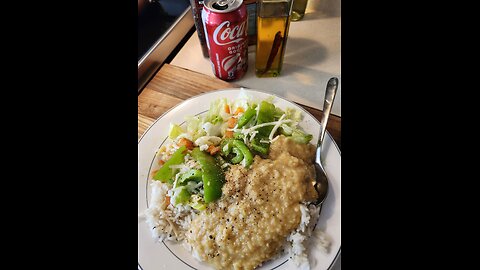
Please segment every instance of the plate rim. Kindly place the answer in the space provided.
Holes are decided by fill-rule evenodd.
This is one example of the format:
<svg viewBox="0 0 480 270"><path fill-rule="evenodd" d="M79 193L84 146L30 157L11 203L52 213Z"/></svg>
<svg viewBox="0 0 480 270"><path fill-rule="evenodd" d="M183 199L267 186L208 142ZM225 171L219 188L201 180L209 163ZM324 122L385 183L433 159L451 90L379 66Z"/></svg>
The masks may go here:
<svg viewBox="0 0 480 270"><path fill-rule="evenodd" d="M201 93L190 97L176 104L167 110L155 119L145 130L142 135L138 140L137 146L139 145L143 138L154 125L167 114L171 111L185 103L189 101L204 95L220 92L235 91L248 90L246 91L258 92L263 94L270 95L283 100L287 102L295 105L301 109L305 113L309 115L320 125L321 125L320 121L312 114L301 106L306 106L287 99L276 94L260 90L243 87L238 87L236 88L223 88ZM337 262L338 258L341 253L341 243L339 248L332 262L326 270L331 270L333 266ZM325 130L327 134L335 146L341 158L341 151L336 142L330 133L326 130ZM137 260L138 268L139 269L143 270L143 268Z"/></svg>

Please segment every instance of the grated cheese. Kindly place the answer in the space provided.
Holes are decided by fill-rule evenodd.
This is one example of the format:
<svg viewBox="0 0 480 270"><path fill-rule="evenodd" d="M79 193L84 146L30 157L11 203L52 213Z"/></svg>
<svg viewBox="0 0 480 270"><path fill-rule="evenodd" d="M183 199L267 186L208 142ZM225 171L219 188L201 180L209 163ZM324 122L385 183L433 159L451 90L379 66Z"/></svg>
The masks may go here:
<svg viewBox="0 0 480 270"><path fill-rule="evenodd" d="M273 136L282 123L281 122L285 117L287 115L283 114L277 122L277 123L273 128L269 136L269 140L272 141L273 137Z"/></svg>
<svg viewBox="0 0 480 270"><path fill-rule="evenodd" d="M278 135L269 142L273 142L276 141L279 137L279 135Z"/></svg>
<svg viewBox="0 0 480 270"><path fill-rule="evenodd" d="M251 127L249 128L245 128L239 129L237 128L227 129L228 131L239 132L243 134L245 143L247 143L247 136L250 136L250 141L253 140L253 139L258 131L255 130L258 129L262 127L273 125L275 126L273 130L272 129L273 134L279 126L285 123L289 123L294 122L294 121L290 119L284 120L281 118L285 116L285 114L277 121L259 124ZM271 132L269 137L269 141L267 143L271 141L273 136Z"/></svg>

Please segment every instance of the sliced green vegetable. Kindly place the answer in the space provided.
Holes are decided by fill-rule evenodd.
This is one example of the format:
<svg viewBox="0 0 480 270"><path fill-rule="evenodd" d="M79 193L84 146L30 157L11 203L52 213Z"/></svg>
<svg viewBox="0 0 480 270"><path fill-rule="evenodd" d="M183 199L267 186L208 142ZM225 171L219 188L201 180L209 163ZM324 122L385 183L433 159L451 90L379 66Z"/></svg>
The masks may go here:
<svg viewBox="0 0 480 270"><path fill-rule="evenodd" d="M289 126L286 124L282 124L279 129L280 133L286 136L291 136L293 132L293 128Z"/></svg>
<svg viewBox="0 0 480 270"><path fill-rule="evenodd" d="M228 156L231 152L233 145L233 140L228 138L227 138L223 140L222 141L220 144L221 152L224 156Z"/></svg>
<svg viewBox="0 0 480 270"><path fill-rule="evenodd" d="M206 204L201 202L195 202L191 204L191 207L197 210L202 211L206 209Z"/></svg>
<svg viewBox="0 0 480 270"><path fill-rule="evenodd" d="M244 126L256 115L256 111L255 107L249 107L245 112L239 119L237 125L238 128L240 128Z"/></svg>
<svg viewBox="0 0 480 270"><path fill-rule="evenodd" d="M265 102L267 101L262 101L259 108L258 116L256 124L260 124L264 123L273 122L276 109L275 111L275 106L271 103ZM269 126L262 127L258 129L259 133L259 135L264 137L268 137L270 133L273 128L273 125Z"/></svg>
<svg viewBox="0 0 480 270"><path fill-rule="evenodd" d="M215 155L215 160L216 158L217 162L220 166L221 167L227 162L222 158L223 157L219 155Z"/></svg>
<svg viewBox="0 0 480 270"><path fill-rule="evenodd" d="M274 121L275 121L279 120L282 115L286 113L281 109L277 107L275 109L274 117Z"/></svg>
<svg viewBox="0 0 480 270"><path fill-rule="evenodd" d="M240 163L244 158L244 157L243 153L238 149L239 148L233 147L232 151L235 155L235 157L230 160L232 162L230 163L236 164Z"/></svg>
<svg viewBox="0 0 480 270"><path fill-rule="evenodd" d="M233 137L235 139L243 140L245 135L239 132L234 132Z"/></svg>
<svg viewBox="0 0 480 270"><path fill-rule="evenodd" d="M193 181L198 182L202 181L202 173L200 170L192 169L182 174L183 175L179 178L178 183L181 185L188 183L189 181Z"/></svg>
<svg viewBox="0 0 480 270"><path fill-rule="evenodd" d="M294 141L298 143L305 144L309 143L310 141L313 137L311 134L307 134L302 131L298 129L294 129L290 138L294 140Z"/></svg>
<svg viewBox="0 0 480 270"><path fill-rule="evenodd" d="M242 154L243 156L242 165L247 168L248 167L250 166L253 161L253 156L251 152L247 146L242 141L238 140L234 140L233 142L233 146L239 150Z"/></svg>
<svg viewBox="0 0 480 270"><path fill-rule="evenodd" d="M189 205L193 208L200 211L205 210L207 205L205 203L203 200L203 197L200 196L196 194L195 194L191 196L191 199Z"/></svg>
<svg viewBox="0 0 480 270"><path fill-rule="evenodd" d="M192 150L191 156L200 163L203 174L203 178L204 198L205 203L209 203L216 200L220 198L222 194L221 190L225 181L225 176L222 169L216 161L214 157L202 151L197 147Z"/></svg>
<svg viewBox="0 0 480 270"><path fill-rule="evenodd" d="M178 165L183 163L184 162L184 158L187 152L187 150L186 146L181 146L170 158L170 159L166 161L162 167L157 171L153 177L154 180L159 180L165 183L165 182L169 183L173 183L175 175L175 170L169 167L172 165Z"/></svg>
<svg viewBox="0 0 480 270"><path fill-rule="evenodd" d="M187 203L190 199L191 194L188 191L186 187L182 186L178 191L176 191L173 197L173 202L174 206L178 205L179 204L183 204Z"/></svg>
<svg viewBox="0 0 480 270"><path fill-rule="evenodd" d="M268 153L270 144L268 143L264 143L259 141L262 139L256 137L252 140L251 145L251 147L253 150L258 152L264 155L267 155Z"/></svg>

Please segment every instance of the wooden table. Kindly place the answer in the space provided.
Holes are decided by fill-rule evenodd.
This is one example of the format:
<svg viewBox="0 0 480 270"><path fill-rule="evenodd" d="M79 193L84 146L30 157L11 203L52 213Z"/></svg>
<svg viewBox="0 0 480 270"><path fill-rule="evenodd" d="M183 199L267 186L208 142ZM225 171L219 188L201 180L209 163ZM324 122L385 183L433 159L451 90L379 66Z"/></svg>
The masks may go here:
<svg viewBox="0 0 480 270"><path fill-rule="evenodd" d="M157 73L153 79L148 83L138 97L138 139L152 123L156 119L169 109L184 100L202 93L227 88L236 88L242 86L232 83L226 82L216 78L178 67L173 65L165 64ZM341 150L341 118L331 114L327 127L327 129L332 136ZM322 111L300 104L303 107L318 119L321 119Z"/></svg>

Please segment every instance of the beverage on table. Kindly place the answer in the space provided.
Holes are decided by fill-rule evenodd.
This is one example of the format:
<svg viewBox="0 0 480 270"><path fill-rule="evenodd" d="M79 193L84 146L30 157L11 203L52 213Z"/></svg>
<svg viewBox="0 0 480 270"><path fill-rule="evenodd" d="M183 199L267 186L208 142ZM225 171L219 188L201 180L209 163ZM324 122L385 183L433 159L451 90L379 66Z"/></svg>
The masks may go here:
<svg viewBox="0 0 480 270"><path fill-rule="evenodd" d="M256 43L256 20L257 0L244 0L247 9L248 21L247 23L248 27L248 45L255 45Z"/></svg>
<svg viewBox="0 0 480 270"><path fill-rule="evenodd" d="M206 42L205 36L201 15L203 7L203 1L201 0L190 0L190 4L191 4L194 22L196 28L202 51L203 56L205 57L209 57L208 52L208 48Z"/></svg>
<svg viewBox="0 0 480 270"><path fill-rule="evenodd" d="M292 21L296 21L301 20L304 16L308 0L294 0L292 10L291 19Z"/></svg>
<svg viewBox="0 0 480 270"><path fill-rule="evenodd" d="M257 77L275 77L279 75L282 68L290 21L291 9L293 0L259 0L257 4L257 42L256 51L255 72Z"/></svg>
<svg viewBox="0 0 480 270"><path fill-rule="evenodd" d="M243 77L247 70L248 64L248 39L247 16L247 10L243 0L205 0L202 15L203 24L205 32L206 42L208 47L211 65L215 76L223 80L235 80Z"/></svg>

